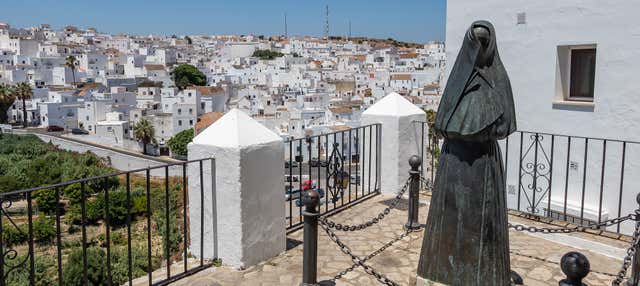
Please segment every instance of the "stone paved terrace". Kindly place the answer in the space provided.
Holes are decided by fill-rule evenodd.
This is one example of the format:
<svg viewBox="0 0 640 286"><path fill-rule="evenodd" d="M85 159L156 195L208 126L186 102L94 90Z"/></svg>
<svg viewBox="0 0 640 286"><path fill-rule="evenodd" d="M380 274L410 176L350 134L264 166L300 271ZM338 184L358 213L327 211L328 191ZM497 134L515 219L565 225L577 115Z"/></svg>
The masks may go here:
<svg viewBox="0 0 640 286"><path fill-rule="evenodd" d="M574 239L591 241L598 248L613 249L614 255L607 256L584 248L574 248L563 244L540 238L541 235L532 235L511 230L510 235L512 268L522 275L526 285L558 285L558 281L564 277L559 266L560 256L575 249L586 255L590 261L592 271L587 277L585 282L589 285L610 285L613 278L611 274L617 273L622 263L622 256L629 242L615 238L583 233L568 235L563 234L561 240ZM243 270L221 267L210 268L171 284L178 286L233 285L299 285L302 274L302 229L289 235L289 250L274 258L259 265ZM401 285L414 285L423 231L418 231L409 235L369 261L367 263ZM403 232L402 226L407 221L406 202L405 200L380 223L360 232L337 232L338 236L359 256L365 256L374 251ZM319 227L318 274L320 280L327 280L353 263L348 259ZM331 217L335 222L350 223L358 223L375 215L380 211L393 199L389 196L377 196ZM373 276L367 275L360 267L336 281L336 285L380 285ZM425 222L428 209L429 196L421 194L420 221ZM528 225L551 226L511 215L510 221ZM146 285L145 277L136 281L135 285ZM164 273L153 273L157 277ZM568 245L576 245L568 241Z"/></svg>

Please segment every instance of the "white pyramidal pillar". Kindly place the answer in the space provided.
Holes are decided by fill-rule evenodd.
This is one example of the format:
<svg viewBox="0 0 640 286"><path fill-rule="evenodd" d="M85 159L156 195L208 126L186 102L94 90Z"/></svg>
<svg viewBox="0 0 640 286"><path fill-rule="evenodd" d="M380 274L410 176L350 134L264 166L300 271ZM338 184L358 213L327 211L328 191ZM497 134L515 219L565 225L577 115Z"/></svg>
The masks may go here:
<svg viewBox="0 0 640 286"><path fill-rule="evenodd" d="M205 164L203 178L204 196L201 200L199 169L199 164L189 164L189 204L190 252L197 257L200 253L200 247L204 248L204 258L221 258L223 264L235 267L247 267L276 256L286 249L283 166L284 150L283 140L279 136L239 110L233 109L195 137L188 147L189 161L204 158L215 158L215 169L213 173L210 164ZM201 222L204 228L203 241L200 240ZM204 221L201 221L201 211L204 211Z"/></svg>
<svg viewBox="0 0 640 286"><path fill-rule="evenodd" d="M421 142L420 125L413 122L426 120L426 113L421 109L397 93L393 92L378 101L366 110L361 117L361 125L376 124L381 124L380 132L382 137L379 140L380 156L371 158L373 165L378 165L380 168L381 192L384 194L393 194L397 193L407 180L409 176L410 167L408 163L409 158L413 155L421 156L420 147ZM373 134L373 142L369 142L369 138L364 138L366 144L376 144L375 140L377 134Z"/></svg>

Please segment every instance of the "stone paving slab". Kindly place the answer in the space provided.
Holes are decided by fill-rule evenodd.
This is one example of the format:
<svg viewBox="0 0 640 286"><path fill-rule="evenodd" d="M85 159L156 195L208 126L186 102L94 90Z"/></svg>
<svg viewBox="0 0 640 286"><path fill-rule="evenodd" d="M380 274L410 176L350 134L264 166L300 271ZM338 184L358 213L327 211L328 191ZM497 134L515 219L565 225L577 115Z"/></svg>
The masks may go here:
<svg viewBox="0 0 640 286"><path fill-rule="evenodd" d="M609 257L587 250L575 248L511 230L510 236L512 268L523 276L526 285L532 286L541 285L556 285L565 276L560 272L559 261L561 256L570 251L578 250L589 258L593 272L584 281L589 285L610 285L622 262L620 258ZM297 285L301 282L302 268L302 245L299 244L278 256L259 265L243 270L239 270L228 267L211 268L173 283L177 286L250 285ZM370 265L401 285L415 285L415 277L423 235L423 231L412 233L369 261ZM362 231L356 232L337 232L338 237L350 247L356 255L365 256L374 251L403 232L402 226L406 221L406 202L402 202L397 209L392 211L382 222ZM352 264L348 256L344 255L320 228L319 232L318 269L319 280L327 282L336 274ZM383 209L392 197L379 196L344 211L329 219L343 223L359 223L371 218ZM368 275L360 267L337 280L335 285L380 285L373 276ZM428 209L428 197L421 196L420 221L425 222ZM626 243L600 236L595 239L601 243L609 243L617 247L623 247ZM287 236L293 246L302 240L303 231L298 231ZM525 221L520 218L509 217L520 222ZM577 234L583 237L594 236L587 234Z"/></svg>

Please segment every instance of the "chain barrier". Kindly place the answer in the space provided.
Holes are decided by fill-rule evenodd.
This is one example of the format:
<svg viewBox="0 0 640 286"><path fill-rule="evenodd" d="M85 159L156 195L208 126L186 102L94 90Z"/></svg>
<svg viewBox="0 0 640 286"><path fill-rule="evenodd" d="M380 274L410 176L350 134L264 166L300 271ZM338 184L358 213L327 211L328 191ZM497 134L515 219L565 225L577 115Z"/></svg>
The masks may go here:
<svg viewBox="0 0 640 286"><path fill-rule="evenodd" d="M410 184L412 178L409 178L405 183L402 188L397 194L392 202L381 212L376 216L364 223L353 225L343 224L334 222L330 220L325 216L320 217L319 220L327 226L327 227L335 229L339 231L357 231L365 229L379 222L383 219L390 213L391 209L393 209L397 206Z"/></svg>
<svg viewBox="0 0 640 286"><path fill-rule="evenodd" d="M526 231L532 233L542 233L546 234L555 233L565 233L586 232L586 230L599 230L604 227L604 228L620 224L629 220L636 221L636 226L632 237L633 237L632 241L626 252L620 271L616 274L593 271L592 272L612 277L616 277L612 282L612 286L619 286L624 280L629 267L632 263L633 258L636 253L636 248L640 242L640 224L638 220L640 216L640 211L636 211L636 213L608 220L595 224L591 224L587 226L579 226L560 228L550 228L530 226L508 223L508 227L518 231ZM523 256L547 262L555 263L545 259L518 253L514 253L514 254Z"/></svg>
<svg viewBox="0 0 640 286"><path fill-rule="evenodd" d="M431 180L423 177L421 176L420 178L421 182L425 188L425 189L433 191L433 186Z"/></svg>
<svg viewBox="0 0 640 286"><path fill-rule="evenodd" d="M594 230L598 230L603 227L608 227L619 224L628 220L638 221L638 214L630 214L625 216L604 221L600 223L594 224L587 226L579 226L559 228L552 228L529 226L524 226L524 225L508 223L508 227L513 229L517 231L526 231L532 233L564 233L585 232L589 229Z"/></svg>
<svg viewBox="0 0 640 286"><path fill-rule="evenodd" d="M553 261L545 258L538 257L531 255L525 254L515 251L510 250L511 254L524 257L540 261L555 265L559 263L557 261ZM604 272L594 270L590 270L590 273L594 273L606 276L612 277L616 277L616 274L615 274Z"/></svg>
<svg viewBox="0 0 640 286"><path fill-rule="evenodd" d="M640 223L637 222L635 228L633 235L633 239L628 249L622 265L620 270L618 273L616 279L612 283L613 286L619 286L623 281L629 268L636 253L636 248L640 242ZM640 214L640 210L636 211L636 215Z"/></svg>
<svg viewBox="0 0 640 286"><path fill-rule="evenodd" d="M406 230L402 234L391 240L379 248L362 259L362 262L365 262L369 260L378 255L388 248L392 246L392 245L408 236L411 233L418 230ZM335 275L330 281L334 282L340 279L345 275L350 272L354 270L358 265L356 262L349 267Z"/></svg>
<svg viewBox="0 0 640 286"><path fill-rule="evenodd" d="M320 220L319 224L326 233L331 240L338 245L341 251L345 254L349 256L354 264L363 268L366 273L373 276L381 283L385 285L396 286L400 285L398 283L390 279L385 275L379 272L370 266L365 264L365 260L353 254L351 249L341 241L338 237L328 226L324 221ZM351 271L353 266L352 266L344 270L344 274L341 274L340 277L345 274Z"/></svg>

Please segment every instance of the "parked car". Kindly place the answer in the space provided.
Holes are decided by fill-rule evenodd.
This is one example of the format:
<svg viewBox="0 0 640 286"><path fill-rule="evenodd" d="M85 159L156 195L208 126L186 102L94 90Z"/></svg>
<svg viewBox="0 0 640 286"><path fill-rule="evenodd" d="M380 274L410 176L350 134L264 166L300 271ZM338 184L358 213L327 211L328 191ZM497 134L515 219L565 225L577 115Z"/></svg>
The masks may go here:
<svg viewBox="0 0 640 286"><path fill-rule="evenodd" d="M60 126L55 125L51 125L47 127L47 132L59 132L64 131L64 128Z"/></svg>
<svg viewBox="0 0 640 286"><path fill-rule="evenodd" d="M79 135L85 135L89 134L89 132L85 130L78 128L73 128L71 131L72 134Z"/></svg>
<svg viewBox="0 0 640 286"><path fill-rule="evenodd" d="M294 161L285 161L285 168L296 168L298 167L298 163Z"/></svg>
<svg viewBox="0 0 640 286"><path fill-rule="evenodd" d="M326 167L328 166L328 162L324 160L321 160L317 158L312 158L309 162L309 163L311 167Z"/></svg>

